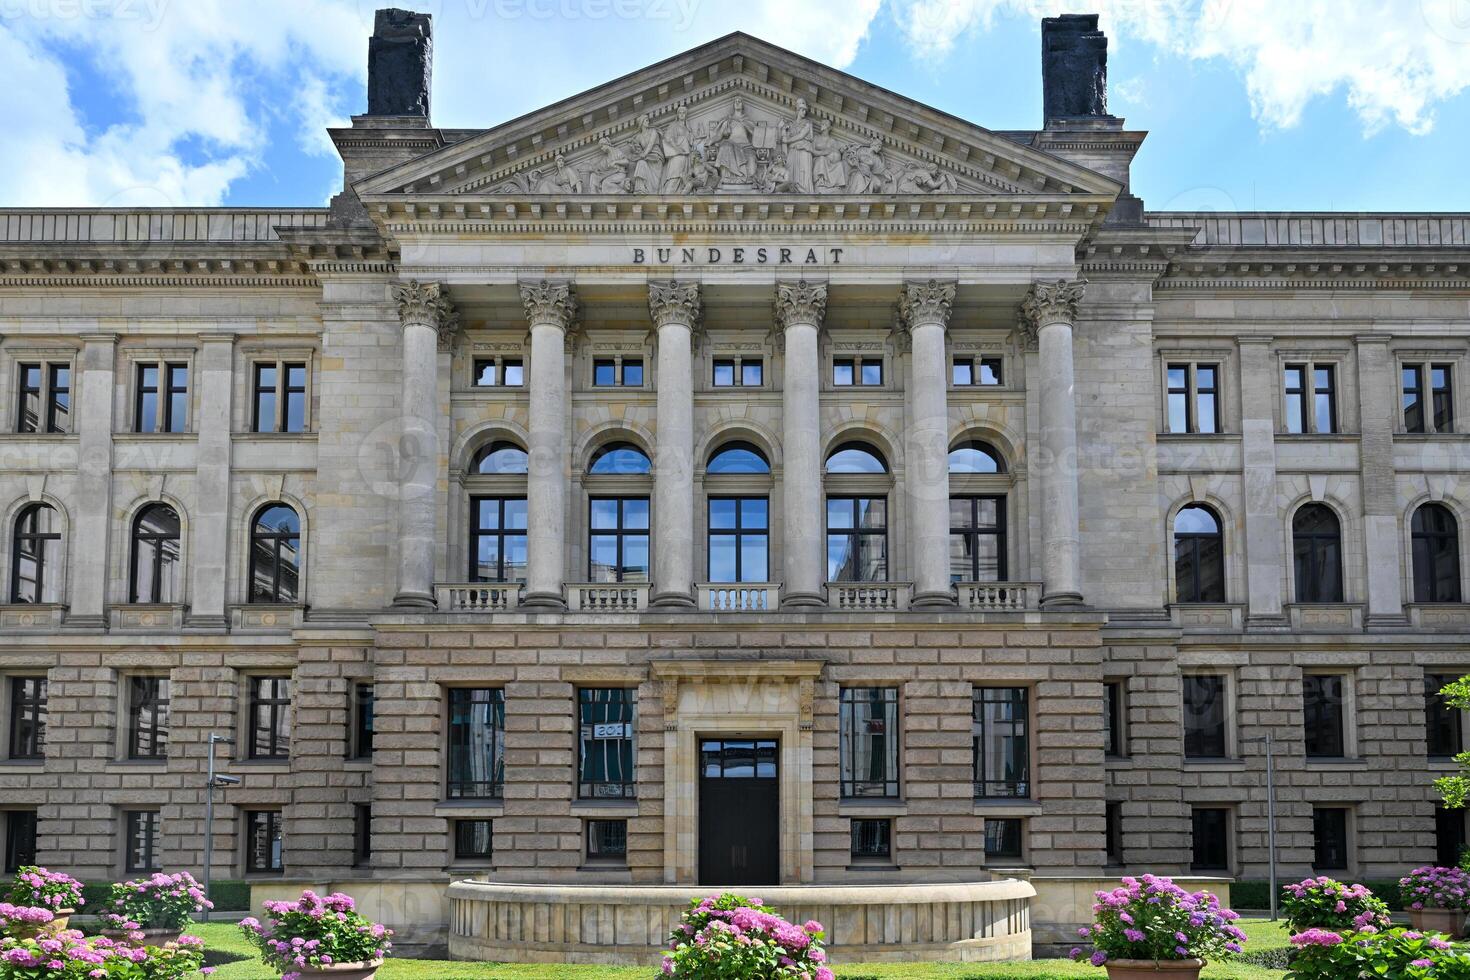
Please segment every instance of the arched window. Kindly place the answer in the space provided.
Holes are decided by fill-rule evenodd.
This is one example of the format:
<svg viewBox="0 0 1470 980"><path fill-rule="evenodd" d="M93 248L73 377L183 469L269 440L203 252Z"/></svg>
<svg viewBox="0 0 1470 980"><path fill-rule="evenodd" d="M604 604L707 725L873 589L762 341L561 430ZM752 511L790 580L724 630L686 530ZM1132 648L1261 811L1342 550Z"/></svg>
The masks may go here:
<svg viewBox="0 0 1470 980"><path fill-rule="evenodd" d="M1218 516L1207 506L1192 504L1179 509L1174 521L1174 548L1176 601L1180 603L1218 603L1225 602L1223 533Z"/></svg>
<svg viewBox="0 0 1470 980"><path fill-rule="evenodd" d="M588 471L591 475L648 475L651 471L651 463L649 457L642 450L630 443L624 442L615 442L601 447L592 455Z"/></svg>
<svg viewBox="0 0 1470 980"><path fill-rule="evenodd" d="M1320 504L1308 504L1297 511L1293 523L1293 546L1295 581L1295 601L1301 603L1342 602L1343 596L1340 523L1335 513L1327 506Z"/></svg>
<svg viewBox="0 0 1470 980"><path fill-rule="evenodd" d="M170 603L178 601L180 545L180 519L174 508L161 502L144 507L135 518L132 529L132 549L129 585L129 603Z"/></svg>
<svg viewBox="0 0 1470 980"><path fill-rule="evenodd" d="M249 579L249 601L253 603L296 603L299 599L299 582L301 551L300 520L294 509L283 503L271 503L261 508L252 522Z"/></svg>
<svg viewBox="0 0 1470 980"><path fill-rule="evenodd" d="M848 442L840 445L829 454L826 463L826 473L831 474L882 474L888 472L888 467L881 453L867 444L860 442Z"/></svg>
<svg viewBox="0 0 1470 980"><path fill-rule="evenodd" d="M56 563L60 557L60 521L58 511L43 502L26 506L18 515L14 530L13 547L11 601L15 603L49 603L59 601L58 569Z"/></svg>
<svg viewBox="0 0 1470 980"><path fill-rule="evenodd" d="M732 442L724 445L711 455L706 468L707 474L770 474L770 464L759 448L748 442Z"/></svg>
<svg viewBox="0 0 1470 980"><path fill-rule="evenodd" d="M948 469L951 474L1000 474L1006 472L1003 457L989 444L982 441L971 440L957 444L948 454Z"/></svg>
<svg viewBox="0 0 1470 980"><path fill-rule="evenodd" d="M478 450L474 458L472 473L480 475L524 475L528 473L528 452L514 443L506 441L495 441Z"/></svg>
<svg viewBox="0 0 1470 980"><path fill-rule="evenodd" d="M1448 507L1435 503L1425 503L1414 512L1411 523L1411 533L1414 601L1418 603L1461 602L1461 579L1457 521Z"/></svg>

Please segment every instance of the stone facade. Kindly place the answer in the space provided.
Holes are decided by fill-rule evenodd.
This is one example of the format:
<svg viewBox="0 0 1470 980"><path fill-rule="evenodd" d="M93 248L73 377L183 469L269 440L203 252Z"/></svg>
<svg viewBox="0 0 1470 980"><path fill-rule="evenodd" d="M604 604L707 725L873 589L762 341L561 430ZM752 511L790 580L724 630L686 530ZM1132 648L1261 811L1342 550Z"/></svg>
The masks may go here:
<svg viewBox="0 0 1470 980"><path fill-rule="evenodd" d="M1456 819L1436 819L1424 677L1470 672L1463 535L1441 557L1439 602L1416 601L1414 515L1427 502L1466 522L1470 225L1464 217L1141 212L1126 173L1143 137L1097 106L1032 133L994 134L737 34L494 130L441 131L424 116L369 114L334 132L350 181L329 210L0 211L0 573L1 729L0 800L7 853L36 859L97 881L140 865L202 869L207 735L233 736L220 761L241 783L218 792L214 875L396 887L399 920L448 921L443 884L471 873L509 884L700 885L698 738L778 739L780 885L937 884L1028 873L1055 893L1125 870L1265 877L1264 736L1274 740L1282 873L1391 877L1454 843ZM896 791L857 799L843 793L842 689L896 690ZM450 796L449 692L468 687L503 691L503 783L498 794ZM632 794L583 799L579 689L634 691ZM973 699L985 687L1019 689L1028 718L1013 797L977 795ZM650 500L651 581L592 582L592 498ZM887 566L863 583L829 582L826 497L884 499ZM764 579L711 584L710 498L765 499ZM524 585L468 581L478 497L526 498ZM1001 562L979 574L956 573L947 556L949 499L1003 497ZM1299 596L1294 521L1311 504L1338 518L1342 596ZM1189 602L1173 535L1182 508L1206 504L1220 521L1220 589ZM136 533L148 505L163 503L178 519L169 589L140 596ZM1219 678L1223 751L1186 753L1186 695L1199 674ZM1448 412L1419 432L1400 404L1404 367L1449 368ZM138 677L168 677L167 751L136 751ZM1331 369L1331 413L1298 428L1283 377L1295 365ZM174 425L145 405L147 366L186 368ZM25 684L47 679L45 749L27 752ZM626 853L589 859L590 821L625 821ZM855 442L884 459L886 472L830 473L828 457ZM712 457L733 442L758 451L769 472L713 473ZM888 858L854 856L853 821L887 821ZM616 443L647 454L646 472L594 472L593 457ZM1188 413L1214 412L1209 425L1171 423L1171 368L1186 365ZM955 470L948 452L972 440L987 444L1000 472ZM257 722L258 678L289 678L289 705ZM529 457L523 472L479 469L479 452L504 442ZM457 859L456 826L488 820L490 851ZM1340 693L1308 719L1303 684L1322 673ZM372 687L372 756L359 751L360 689ZM1200 847L1198 808L1224 809L1215 847ZM264 540L255 525L277 505L297 522ZM428 106L427 91L399 97L385 72L382 105ZM1110 685L1120 741L1104 754ZM154 834L134 834L135 814L157 812ZM253 739L290 739L251 759ZM267 544L297 559L261 565ZM1322 752L1322 718L1343 737ZM24 538L39 513L51 539Z"/></svg>

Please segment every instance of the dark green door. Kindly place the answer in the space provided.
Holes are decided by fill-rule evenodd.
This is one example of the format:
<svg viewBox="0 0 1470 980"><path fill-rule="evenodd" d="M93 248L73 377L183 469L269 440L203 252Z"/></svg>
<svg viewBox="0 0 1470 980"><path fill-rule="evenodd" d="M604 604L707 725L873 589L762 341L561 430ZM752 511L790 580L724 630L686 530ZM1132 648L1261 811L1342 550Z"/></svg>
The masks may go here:
<svg viewBox="0 0 1470 980"><path fill-rule="evenodd" d="M773 739L704 739L700 740L699 821L700 882L704 885L721 886L774 885L779 883L779 803L778 742Z"/></svg>

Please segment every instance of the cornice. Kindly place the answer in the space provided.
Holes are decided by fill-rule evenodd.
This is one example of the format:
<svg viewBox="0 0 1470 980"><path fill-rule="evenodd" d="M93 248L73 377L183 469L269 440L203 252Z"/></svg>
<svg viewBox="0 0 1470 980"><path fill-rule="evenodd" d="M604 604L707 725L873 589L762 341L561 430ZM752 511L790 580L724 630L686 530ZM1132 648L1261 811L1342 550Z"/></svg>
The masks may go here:
<svg viewBox="0 0 1470 980"><path fill-rule="evenodd" d="M319 280L313 276L260 276L244 275L230 276L208 275L100 275L74 275L0 275L0 287L45 288L287 288L295 289L319 287Z"/></svg>

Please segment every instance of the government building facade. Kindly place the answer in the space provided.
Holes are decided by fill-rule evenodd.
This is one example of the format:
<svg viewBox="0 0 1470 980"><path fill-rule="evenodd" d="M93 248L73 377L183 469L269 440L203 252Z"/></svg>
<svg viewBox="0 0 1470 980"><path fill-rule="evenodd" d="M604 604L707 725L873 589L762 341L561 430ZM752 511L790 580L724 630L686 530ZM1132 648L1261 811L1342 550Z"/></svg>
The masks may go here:
<svg viewBox="0 0 1470 980"><path fill-rule="evenodd" d="M344 161L344 191L326 208L0 211L0 837L7 869L34 861L99 882L159 869L203 871L208 757L240 782L215 791L213 877L250 879L261 895L310 883L369 896L411 943L500 958L658 945L659 914L636 904L737 885L836 911L839 947L983 959L1063 941L1094 883L1145 871L1197 878L1266 878L1270 739L1281 874L1384 879L1456 855L1466 839L1464 812L1440 810L1432 783L1461 748L1461 720L1435 692L1470 669L1464 528L1470 517L1470 218L1453 215L1150 212L1128 174L1145 135L1106 111L1106 45L1093 16L1054 18L1043 25L1044 120L1037 131L990 131L739 33L488 130L439 129L431 123L428 16L381 10L370 46L369 111L331 133ZM918 926L881 904L910 894L923 912Z"/></svg>

